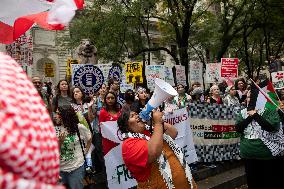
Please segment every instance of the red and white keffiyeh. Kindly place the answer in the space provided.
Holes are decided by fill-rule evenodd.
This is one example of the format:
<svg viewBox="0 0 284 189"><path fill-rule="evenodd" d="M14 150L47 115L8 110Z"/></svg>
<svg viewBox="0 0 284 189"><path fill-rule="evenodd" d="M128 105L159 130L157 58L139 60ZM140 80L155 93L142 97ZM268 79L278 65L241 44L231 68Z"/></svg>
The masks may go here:
<svg viewBox="0 0 284 189"><path fill-rule="evenodd" d="M9 44L18 38L28 30L36 23L41 27L48 30L61 30L71 21L74 16L77 9L82 9L84 4L84 0L1 0L0 7L0 43Z"/></svg>
<svg viewBox="0 0 284 189"><path fill-rule="evenodd" d="M0 53L0 140L0 188L13 188L36 189L49 188L64 188L56 185L59 175L59 151L58 142L52 122L41 98L31 82L20 66L9 56Z"/></svg>

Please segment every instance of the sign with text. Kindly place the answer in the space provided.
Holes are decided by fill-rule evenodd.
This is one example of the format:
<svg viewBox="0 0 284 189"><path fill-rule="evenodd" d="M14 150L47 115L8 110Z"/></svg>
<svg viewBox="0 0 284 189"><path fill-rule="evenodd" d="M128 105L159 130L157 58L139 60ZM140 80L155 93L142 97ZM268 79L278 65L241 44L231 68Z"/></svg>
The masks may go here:
<svg viewBox="0 0 284 189"><path fill-rule="evenodd" d="M206 83L215 83L219 82L221 78L220 77L221 64L219 63L209 63L207 64L206 65L206 73L205 77Z"/></svg>
<svg viewBox="0 0 284 189"><path fill-rule="evenodd" d="M104 82L104 77L102 71L97 67L93 65L89 64L79 64L77 65L72 65L72 82L74 86L80 86L84 91L87 95L92 94L93 94L99 90L103 84Z"/></svg>
<svg viewBox="0 0 284 189"><path fill-rule="evenodd" d="M143 78L142 74L143 64L142 62L129 62L125 64L125 68L126 78L127 83L139 83L139 84L143 83Z"/></svg>
<svg viewBox="0 0 284 189"><path fill-rule="evenodd" d="M66 64L67 62L66 73L67 77L71 77L72 68L71 64L78 64L78 60L70 58L68 58Z"/></svg>
<svg viewBox="0 0 284 189"><path fill-rule="evenodd" d="M145 72L147 80L147 85L150 90L153 91L155 87L155 79L158 78L164 80L165 80L165 66L163 65L150 65L146 66Z"/></svg>
<svg viewBox="0 0 284 189"><path fill-rule="evenodd" d="M165 81L171 85L174 86L175 85L174 80L172 69L172 67L169 67L165 66Z"/></svg>
<svg viewBox="0 0 284 189"><path fill-rule="evenodd" d="M280 89L284 88L284 71L280 71L276 72L272 72L271 74L273 85L275 89Z"/></svg>
<svg viewBox="0 0 284 189"><path fill-rule="evenodd" d="M199 160L199 161L204 162L210 162L227 160L240 158L239 155L239 150L240 134L236 132L235 124L236 116L238 111L239 111L238 107L213 104L212 105L206 104L197 104L191 103L189 105L190 109L189 113L190 119L190 124L193 135L193 138Z"/></svg>
<svg viewBox="0 0 284 189"><path fill-rule="evenodd" d="M239 59L237 58L222 58L221 61L221 77L226 78L237 78L238 76L238 67Z"/></svg>
<svg viewBox="0 0 284 189"><path fill-rule="evenodd" d="M181 65L175 65L176 71L176 78L177 84L183 84L185 86L187 85L186 82L185 67Z"/></svg>
<svg viewBox="0 0 284 189"><path fill-rule="evenodd" d="M191 83L196 82L203 83L203 79L202 78L203 71L202 69L203 67L202 63L194 61L190 61L190 81Z"/></svg>

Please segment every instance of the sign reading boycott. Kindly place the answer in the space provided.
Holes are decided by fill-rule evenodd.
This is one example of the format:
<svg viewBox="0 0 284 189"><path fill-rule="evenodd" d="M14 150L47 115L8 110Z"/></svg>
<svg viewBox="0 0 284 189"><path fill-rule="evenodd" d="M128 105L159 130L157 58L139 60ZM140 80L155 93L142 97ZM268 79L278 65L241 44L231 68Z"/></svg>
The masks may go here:
<svg viewBox="0 0 284 189"><path fill-rule="evenodd" d="M143 78L142 73L143 63L141 62L128 62L130 63L126 63L125 66L126 77L127 83L143 83Z"/></svg>
<svg viewBox="0 0 284 189"><path fill-rule="evenodd" d="M195 104L190 104L190 123L193 134L193 138L199 160L200 161L209 162L216 161L220 161L234 159L239 159L239 145L240 139L238 134L235 129L235 117L237 110L233 107L229 107L221 105Z"/></svg>
<svg viewBox="0 0 284 189"><path fill-rule="evenodd" d="M237 78L238 76L238 67L239 59L237 58L222 58L221 61L221 77L226 78Z"/></svg>
<svg viewBox="0 0 284 189"><path fill-rule="evenodd" d="M104 77L102 71L97 67L93 65L89 64L79 64L77 65L72 65L72 82L74 86L80 86L84 91L87 95L92 94L93 94L99 90L103 84L104 82Z"/></svg>
<svg viewBox="0 0 284 189"><path fill-rule="evenodd" d="M112 149L106 153L104 157L106 166L107 177L108 181L108 187L111 189L127 189L136 186L137 184L136 180L132 177L129 171L126 167L123 161L122 156L122 138L121 134L118 129L116 121L109 121L107 122L102 122L101 129L103 140L107 139L114 142ZM190 127L189 117L186 108L178 110L173 113L166 116L166 121L171 124L172 124L176 127L178 131L178 135L175 140L175 141L181 148L183 152L188 163L191 163L197 161L197 156L194 147L192 135Z"/></svg>

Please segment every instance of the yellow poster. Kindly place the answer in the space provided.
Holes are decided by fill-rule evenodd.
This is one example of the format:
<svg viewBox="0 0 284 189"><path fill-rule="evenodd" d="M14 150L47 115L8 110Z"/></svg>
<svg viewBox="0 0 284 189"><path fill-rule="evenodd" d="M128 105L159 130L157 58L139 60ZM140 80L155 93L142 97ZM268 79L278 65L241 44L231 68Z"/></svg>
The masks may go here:
<svg viewBox="0 0 284 189"><path fill-rule="evenodd" d="M66 73L67 77L71 77L71 64L78 64L78 60L70 58L68 58L67 61Z"/></svg>
<svg viewBox="0 0 284 189"><path fill-rule="evenodd" d="M52 63L45 63L45 77L54 77L54 64Z"/></svg>
<svg viewBox="0 0 284 189"><path fill-rule="evenodd" d="M131 83L138 84L139 82L139 84L143 83L143 79L142 74L143 63L141 62L129 62L125 64L126 80L128 84Z"/></svg>

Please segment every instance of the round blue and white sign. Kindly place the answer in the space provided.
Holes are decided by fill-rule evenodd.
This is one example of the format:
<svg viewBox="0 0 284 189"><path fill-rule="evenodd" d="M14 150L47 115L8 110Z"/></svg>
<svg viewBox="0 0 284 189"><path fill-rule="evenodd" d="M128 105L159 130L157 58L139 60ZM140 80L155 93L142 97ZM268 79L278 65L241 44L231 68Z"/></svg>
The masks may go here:
<svg viewBox="0 0 284 189"><path fill-rule="evenodd" d="M122 71L120 67L118 66L112 66L109 72L108 78L115 78L119 80L121 83L121 73Z"/></svg>
<svg viewBox="0 0 284 189"><path fill-rule="evenodd" d="M89 65L87 64L85 65L81 65L74 73L73 80L73 84L76 86L80 86L84 91L87 95L92 94L93 94L99 90L103 84L104 83L104 79L103 72L97 67L93 65Z"/></svg>

